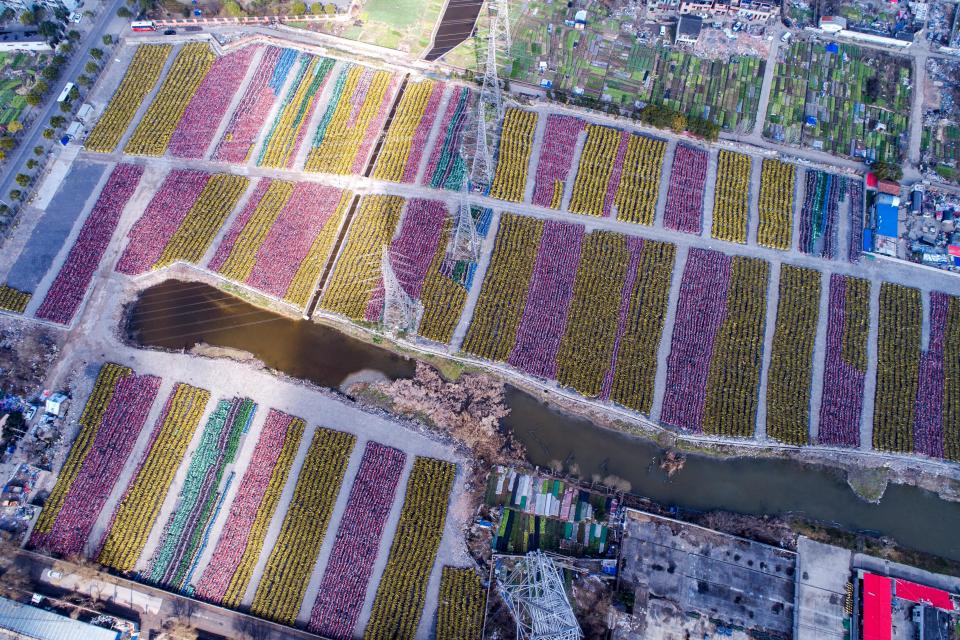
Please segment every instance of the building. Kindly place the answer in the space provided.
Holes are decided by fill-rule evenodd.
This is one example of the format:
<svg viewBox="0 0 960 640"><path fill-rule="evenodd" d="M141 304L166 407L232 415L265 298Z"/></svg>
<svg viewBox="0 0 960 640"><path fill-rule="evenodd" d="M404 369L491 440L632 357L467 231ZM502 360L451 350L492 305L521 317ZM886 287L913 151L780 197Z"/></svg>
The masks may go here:
<svg viewBox="0 0 960 640"><path fill-rule="evenodd" d="M36 32L15 32L13 33L4 33L0 34L0 52L24 51L37 52L50 52L54 49L47 40L37 35Z"/></svg>
<svg viewBox="0 0 960 640"><path fill-rule="evenodd" d="M576 12L575 17L575 28L582 31L587 23L587 10L581 9Z"/></svg>
<svg viewBox="0 0 960 640"><path fill-rule="evenodd" d="M0 598L0 639L5 640L9 638L39 640L118 640L122 634L115 630L96 626L35 607L4 598Z"/></svg>
<svg viewBox="0 0 960 640"><path fill-rule="evenodd" d="M914 637L920 640L931 640L949 637L949 630L960 612L960 596L952 595L947 591L908 580L878 575L861 569L858 573L859 615L858 633L851 637L867 640L889 640L893 638L894 618L899 630L898 637ZM905 620L913 621L914 633L910 633L910 629L904 629ZM909 618L901 614L906 611L910 612Z"/></svg>
<svg viewBox="0 0 960 640"><path fill-rule="evenodd" d="M881 194L887 194L895 196L900 196L900 185L896 182L888 180L879 180L877 187Z"/></svg>
<svg viewBox="0 0 960 640"><path fill-rule="evenodd" d="M60 416L67 403L68 399L66 395L62 393L55 393L45 400L45 412L53 415Z"/></svg>
<svg viewBox="0 0 960 640"><path fill-rule="evenodd" d="M703 21L701 17L692 15L681 15L677 25L675 40L675 44L695 44L697 41L702 30L702 25Z"/></svg>
<svg viewBox="0 0 960 640"><path fill-rule="evenodd" d="M822 16L819 21L819 28L826 33L837 33L844 29L846 29L847 25L846 19L840 16Z"/></svg>

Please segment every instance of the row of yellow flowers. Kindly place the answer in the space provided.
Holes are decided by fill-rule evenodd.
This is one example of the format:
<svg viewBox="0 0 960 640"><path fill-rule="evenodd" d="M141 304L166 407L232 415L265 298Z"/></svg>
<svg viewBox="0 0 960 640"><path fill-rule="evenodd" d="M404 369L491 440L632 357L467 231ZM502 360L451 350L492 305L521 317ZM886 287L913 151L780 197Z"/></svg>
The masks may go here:
<svg viewBox="0 0 960 640"><path fill-rule="evenodd" d="M713 238L746 244L749 200L749 191L751 168L751 160L748 155L723 150L719 152L711 233Z"/></svg>
<svg viewBox="0 0 960 640"><path fill-rule="evenodd" d="M623 132L612 128L591 124L586 127L587 137L581 153L569 206L569 212L589 215L603 217L608 187L614 168Z"/></svg>
<svg viewBox="0 0 960 640"><path fill-rule="evenodd" d="M137 50L119 87L111 99L107 107L85 142L85 148L94 152L109 153L114 150L133 119L137 111L158 80L168 57L172 49L171 45L141 45Z"/></svg>
<svg viewBox="0 0 960 640"><path fill-rule="evenodd" d="M654 241L644 241L630 298L627 315L617 354L617 364L614 371L610 398L619 404L649 415L652 406L658 354L667 308L676 250L673 244Z"/></svg>
<svg viewBox="0 0 960 640"><path fill-rule="evenodd" d="M492 197L513 202L523 202L526 187L529 165L537 119L537 113L514 108L506 109L499 145L496 171L490 193Z"/></svg>
<svg viewBox="0 0 960 640"><path fill-rule="evenodd" d="M415 132L424 115L429 101L434 91L442 91L443 85L433 81L426 81L407 85L384 140L373 174L375 178L397 182L402 180L411 149Z"/></svg>
<svg viewBox="0 0 960 640"><path fill-rule="evenodd" d="M791 246L795 180L796 174L796 166L776 159L764 159L761 168L761 182L758 203L759 224L757 241L761 245L783 250L789 250Z"/></svg>
<svg viewBox="0 0 960 640"><path fill-rule="evenodd" d="M176 57L168 75L156 96L125 147L124 151L130 154L154 156L162 155L166 150L170 140L183 114L214 61L215 56L206 43L193 42L185 45Z"/></svg>
<svg viewBox="0 0 960 640"><path fill-rule="evenodd" d="M625 156L621 178L614 200L619 220L648 225L653 225L660 185L663 161L666 145L665 141L640 135L631 135Z"/></svg>
<svg viewBox="0 0 960 640"><path fill-rule="evenodd" d="M288 426L282 449L278 457L262 500L257 510L255 519L247 536L244 550L239 564L230 581L221 603L225 607L236 608L241 604L260 556L270 523L277 507L299 447L306 423L300 418L293 418Z"/></svg>
<svg viewBox="0 0 960 640"><path fill-rule="evenodd" d="M446 566L442 570L438 603L436 636L436 640L481 640L486 601L486 590L479 575L473 568L457 568Z"/></svg>
<svg viewBox="0 0 960 640"><path fill-rule="evenodd" d="M451 341L456 326L461 316L467 297L467 292L465 288L440 272L452 231L452 219L448 218L432 261L426 275L420 298L424 308L418 332L423 337L446 345Z"/></svg>
<svg viewBox="0 0 960 640"><path fill-rule="evenodd" d="M944 344L944 401L942 417L944 437L943 450L945 459L960 463L960 298L951 295L948 303Z"/></svg>
<svg viewBox="0 0 960 640"><path fill-rule="evenodd" d="M363 320L370 296L379 282L382 248L389 245L399 223L404 199L398 196L372 195L363 198L351 224L346 241L336 262L332 276L321 299L321 307L329 311L340 314L355 320Z"/></svg>
<svg viewBox="0 0 960 640"><path fill-rule="evenodd" d="M321 274L321 270L329 261L337 236L354 196L351 191L344 191L335 211L315 239L307 255L300 265L285 294L284 299L299 307L305 307L312 292Z"/></svg>
<svg viewBox="0 0 960 640"><path fill-rule="evenodd" d="M94 441L104 415L118 383L121 379L133 373L131 369L114 363L105 363L100 369L93 388L79 420L80 429L66 460L57 478L57 482L45 502L44 507L33 529L34 533L49 533L65 499Z"/></svg>
<svg viewBox="0 0 960 640"><path fill-rule="evenodd" d="M766 399L767 415L767 435L788 444L802 445L808 443L814 341L816 336L821 288L821 274L815 270L783 265L780 274L778 309L769 369Z"/></svg>
<svg viewBox="0 0 960 640"><path fill-rule="evenodd" d="M263 576L258 585L251 609L252 614L284 624L293 625L301 607L302 601L322 544L356 438L346 433L319 428L315 432L294 490L292 501L284 519L280 533L268 559Z"/></svg>
<svg viewBox="0 0 960 640"><path fill-rule="evenodd" d="M557 381L566 386L571 387L584 396L593 397L600 395L604 379L610 365L619 323L622 293L631 256L624 236L615 232L597 231L584 236L565 332L561 341L557 357Z"/></svg>
<svg viewBox="0 0 960 640"><path fill-rule="evenodd" d="M917 289L891 283L883 282L880 293L879 323L875 402L873 417L873 448L879 450L898 452L912 452L914 448L914 427L915 411L919 381L919 366L921 347L922 311L921 292Z"/></svg>
<svg viewBox="0 0 960 640"><path fill-rule="evenodd" d="M18 313L23 313L32 297L32 293L21 291L7 285L0 285L0 309L11 311Z"/></svg>
<svg viewBox="0 0 960 640"><path fill-rule="evenodd" d="M479 296L470 326L463 344L463 350L489 360L506 361L514 344L517 330L523 313L529 286L545 222L538 219L503 213L489 265Z"/></svg>
<svg viewBox="0 0 960 640"><path fill-rule="evenodd" d="M417 457L407 483L404 501L386 566L378 587L369 622L364 634L365 640L404 638L415 638L425 600L429 579L443 533L449 499L455 475L455 465L445 461L421 457Z"/></svg>
<svg viewBox="0 0 960 640"><path fill-rule="evenodd" d="M245 177L225 174L216 174L209 179L187 215L167 243L154 268L161 268L179 260L192 263L199 263L215 236L249 184L249 180Z"/></svg>
<svg viewBox="0 0 960 640"><path fill-rule="evenodd" d="M177 385L164 410L161 423L156 426L151 437L151 445L115 511L112 525L105 539L99 557L100 563L123 572L132 571L143 549L167 492L200 420L210 396L208 391L182 383Z"/></svg>

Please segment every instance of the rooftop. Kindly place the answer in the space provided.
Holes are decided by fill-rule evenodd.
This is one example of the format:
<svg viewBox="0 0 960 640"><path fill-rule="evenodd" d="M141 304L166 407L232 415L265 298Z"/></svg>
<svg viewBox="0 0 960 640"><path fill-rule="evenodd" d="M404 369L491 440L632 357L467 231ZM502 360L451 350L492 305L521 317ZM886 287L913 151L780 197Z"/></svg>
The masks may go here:
<svg viewBox="0 0 960 640"><path fill-rule="evenodd" d="M118 631L107 629L76 620L51 612L4 598L0 598L0 628L39 640L116 640L121 635Z"/></svg>

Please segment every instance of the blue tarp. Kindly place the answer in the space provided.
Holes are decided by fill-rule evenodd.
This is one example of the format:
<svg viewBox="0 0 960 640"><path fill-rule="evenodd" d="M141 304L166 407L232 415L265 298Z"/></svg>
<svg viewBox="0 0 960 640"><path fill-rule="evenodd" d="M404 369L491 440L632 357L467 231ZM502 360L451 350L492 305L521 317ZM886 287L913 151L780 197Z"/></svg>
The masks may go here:
<svg viewBox="0 0 960 640"><path fill-rule="evenodd" d="M892 205L886 204L877 204L877 232L878 234L894 238L898 237L898 208Z"/></svg>
<svg viewBox="0 0 960 640"><path fill-rule="evenodd" d="M863 251L872 252L873 250L873 230L868 228L863 230L863 242L862 249Z"/></svg>
<svg viewBox="0 0 960 640"><path fill-rule="evenodd" d="M817 123L817 118L814 116L807 116L806 119L806 124L809 126L815 126Z"/></svg>
<svg viewBox="0 0 960 640"><path fill-rule="evenodd" d="M825 51L828 53L835 54L839 52L838 44L834 43L830 43L825 46Z"/></svg>

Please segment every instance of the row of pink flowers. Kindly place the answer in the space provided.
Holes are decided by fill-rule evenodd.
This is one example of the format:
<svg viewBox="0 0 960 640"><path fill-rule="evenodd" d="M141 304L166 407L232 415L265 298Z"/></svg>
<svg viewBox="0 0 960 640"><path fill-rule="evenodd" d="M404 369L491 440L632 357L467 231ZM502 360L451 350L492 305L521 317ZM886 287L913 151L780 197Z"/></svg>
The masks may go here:
<svg viewBox="0 0 960 640"><path fill-rule="evenodd" d="M604 216L610 216L612 213L612 207L617 190L622 176L624 161L628 146L631 134L627 132L621 132L619 145L613 168L608 185L603 207Z"/></svg>
<svg viewBox="0 0 960 640"><path fill-rule="evenodd" d="M368 442L349 496L321 582L318 595L312 610L308 628L311 632L338 640L346 640L351 638L362 608L368 585L378 553L382 533L393 502L406 457L402 451L373 442Z"/></svg>
<svg viewBox="0 0 960 640"><path fill-rule="evenodd" d="M848 251L848 260L853 263L859 263L863 250L864 204L863 180L851 179L848 183L850 202L850 227Z"/></svg>
<svg viewBox="0 0 960 640"><path fill-rule="evenodd" d="M830 280L825 362L818 434L818 442L824 445L858 447L860 443L860 425L862 413L865 373L844 360L842 356L845 321L846 277L839 274L832 274Z"/></svg>
<svg viewBox="0 0 960 640"><path fill-rule="evenodd" d="M508 360L510 364L531 374L551 379L555 377L557 364L556 360L561 340L565 331L585 226L548 220L545 224L527 295L523 314L517 330L517 337Z"/></svg>
<svg viewBox="0 0 960 640"><path fill-rule="evenodd" d="M944 453L943 407L944 403L944 347L949 301L949 295L934 290L930 295L930 330L928 350L921 355L919 373L919 382L915 408L914 433L914 443L916 452L935 457L942 458Z"/></svg>
<svg viewBox="0 0 960 640"><path fill-rule="evenodd" d="M83 299L95 271L99 265L118 223L124 208L136 189L143 173L143 166L119 163L113 170L61 268L36 313L39 318L67 325L73 318Z"/></svg>
<svg viewBox="0 0 960 640"><path fill-rule="evenodd" d="M433 188L443 188L459 190L464 169L464 160L461 154L464 126L472 100L471 92L466 88L457 86L453 88L428 163L423 183Z"/></svg>
<svg viewBox="0 0 960 640"><path fill-rule="evenodd" d="M404 291L414 299L419 299L426 274L437 248L447 214L447 208L443 202L423 199L411 199L408 203L398 238L393 239L390 249L393 268ZM383 308L384 288L382 278L372 295L367 307L365 317L371 322L379 320Z"/></svg>
<svg viewBox="0 0 960 640"><path fill-rule="evenodd" d="M265 494L294 417L272 408L268 414L259 439L230 508L229 514L218 540L211 559L196 588L195 594L198 598L217 603L221 602L246 550L247 540Z"/></svg>
<svg viewBox="0 0 960 640"><path fill-rule="evenodd" d="M438 81L434 86L425 108L424 113L414 132L409 153L401 182L414 184L424 151L428 141L429 135L436 117L439 104L445 90L446 85Z"/></svg>
<svg viewBox="0 0 960 640"><path fill-rule="evenodd" d="M708 159L708 151L681 143L676 148L671 170L664 216L664 226L669 229L690 233L699 234L701 230L703 209L703 202Z"/></svg>
<svg viewBox="0 0 960 640"><path fill-rule="evenodd" d="M184 158L202 158L210 144L223 117L247 72L252 58L260 47L248 46L237 51L217 58L187 107L170 140L169 149L173 156Z"/></svg>
<svg viewBox="0 0 960 640"><path fill-rule="evenodd" d="M272 295L279 297L284 296L293 279L310 250L317 236L335 212L343 194L342 190L313 183L296 183L290 198L261 244L256 257L256 262L246 282L251 286Z"/></svg>
<svg viewBox="0 0 960 640"><path fill-rule="evenodd" d="M572 163L575 145L578 137L585 127L585 121L571 116L553 114L548 116L536 172L533 200L533 204L548 207L552 204L556 187L559 182L561 192L568 178Z"/></svg>
<svg viewBox="0 0 960 640"><path fill-rule="evenodd" d="M116 271L129 275L135 275L147 271L157 262L168 242L184 220L210 178L210 174L194 170L176 169L170 172L152 199L142 216L134 225L128 234L128 243L125 250L117 264Z"/></svg>
<svg viewBox="0 0 960 640"><path fill-rule="evenodd" d="M608 400L611 394L614 376L617 365L619 348L628 323L628 315L632 296L643 247L643 239L633 236L626 236L626 242L627 248L630 253L630 260L621 295L617 333L614 342L610 366L604 378L601 389L601 399Z"/></svg>
<svg viewBox="0 0 960 640"><path fill-rule="evenodd" d="M277 99L277 94L270 83L276 69L280 66L281 54L286 52L271 45L266 50L244 95L231 117L223 135L213 156L218 160L237 163L245 162L273 105Z"/></svg>
<svg viewBox="0 0 960 640"><path fill-rule="evenodd" d="M158 391L161 380L153 376L129 375L119 380L87 456L71 486L50 532L45 534L35 534L31 537L30 546L63 555L80 554L84 549L92 529L130 456Z"/></svg>
<svg viewBox="0 0 960 640"><path fill-rule="evenodd" d="M272 178L261 178L242 210L235 219L230 228L217 248L215 254L209 263L208 268L215 271L219 271L229 257L241 233L246 226L256 210L260 202L273 182Z"/></svg>
<svg viewBox="0 0 960 640"><path fill-rule="evenodd" d="M695 248L690 250L682 278L666 378L666 386L661 415L663 423L694 432L702 432L703 416L708 375L712 359L715 338L726 316L727 298L731 271L730 258L724 254L716 251Z"/></svg>

